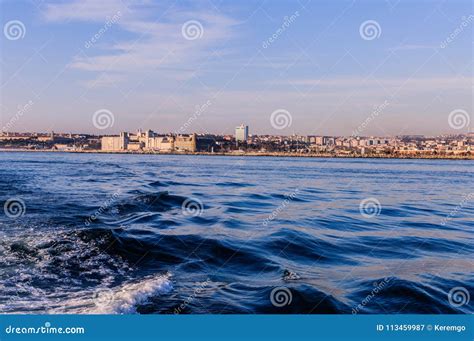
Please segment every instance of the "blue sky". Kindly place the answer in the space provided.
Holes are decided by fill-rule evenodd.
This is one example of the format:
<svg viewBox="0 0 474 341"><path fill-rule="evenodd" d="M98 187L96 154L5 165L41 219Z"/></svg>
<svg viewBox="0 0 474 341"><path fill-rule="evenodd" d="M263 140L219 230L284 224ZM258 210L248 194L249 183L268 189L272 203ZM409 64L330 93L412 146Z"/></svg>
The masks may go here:
<svg viewBox="0 0 474 341"><path fill-rule="evenodd" d="M448 116L454 110L464 110L472 119L473 31L474 20L471 1L337 1L176 1L128 0L12 1L1 1L1 24L4 30L1 40L1 105L0 126L8 125L10 131L46 131L106 133L149 128L162 132L174 132L188 122L188 132L233 133L236 124L247 123L251 133L349 135L368 118L372 118L364 128L363 135L430 134L468 132L474 120L460 132L448 125ZM275 129L270 120L271 113L282 108L291 115L291 124L283 129ZM113 116L113 124L102 130L93 125L94 112L106 108ZM5 30L13 20L22 22L20 39L9 37ZM197 36L187 36L182 25L193 27L197 29ZM369 19L376 33L360 31ZM386 102L385 107L374 115L376 108ZM207 102L205 110L195 111ZM21 110L26 103L31 103L27 110Z"/></svg>

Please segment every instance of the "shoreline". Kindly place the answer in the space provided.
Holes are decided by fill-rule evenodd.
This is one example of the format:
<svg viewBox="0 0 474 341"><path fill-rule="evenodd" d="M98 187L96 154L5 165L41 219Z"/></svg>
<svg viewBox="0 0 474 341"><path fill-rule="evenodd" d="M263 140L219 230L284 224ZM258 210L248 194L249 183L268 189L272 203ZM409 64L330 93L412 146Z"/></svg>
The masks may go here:
<svg viewBox="0 0 474 341"><path fill-rule="evenodd" d="M90 150L42 150L20 149L8 149L0 148L0 152L19 152L42 153L70 153L93 154L116 154L139 155L187 155L191 156L198 155L221 156L246 157L275 157L298 158L335 158L370 159L422 159L455 160L474 160L474 154L469 156L447 155L372 155L337 154L327 153L329 154L308 154L286 153L271 153L267 152L263 153L254 152L234 153L187 152L155 152L133 151L112 151Z"/></svg>

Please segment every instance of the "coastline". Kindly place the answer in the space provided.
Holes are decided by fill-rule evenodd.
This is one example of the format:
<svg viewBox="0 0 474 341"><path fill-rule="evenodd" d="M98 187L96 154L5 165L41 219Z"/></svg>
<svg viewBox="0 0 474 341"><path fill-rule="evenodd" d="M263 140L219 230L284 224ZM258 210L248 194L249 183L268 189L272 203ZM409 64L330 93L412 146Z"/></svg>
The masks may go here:
<svg viewBox="0 0 474 341"><path fill-rule="evenodd" d="M314 153L313 154L269 152L262 153L254 152L232 153L188 152L156 152L134 151L113 151L91 150L53 150L49 149L45 150L17 149L0 148L0 152L19 152L42 153L68 153L101 154L121 154L144 155L187 155L191 156L200 155L216 156L249 157L274 157L297 158L342 158L365 159L427 159L450 160L474 160L474 154L469 156L463 155L431 155L427 154L411 155L368 155L350 154Z"/></svg>

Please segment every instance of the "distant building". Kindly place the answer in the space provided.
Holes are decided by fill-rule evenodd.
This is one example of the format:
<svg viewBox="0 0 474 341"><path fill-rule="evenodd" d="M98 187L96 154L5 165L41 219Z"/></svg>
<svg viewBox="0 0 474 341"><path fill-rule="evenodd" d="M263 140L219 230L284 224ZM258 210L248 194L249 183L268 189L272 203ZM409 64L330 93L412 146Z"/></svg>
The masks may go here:
<svg viewBox="0 0 474 341"><path fill-rule="evenodd" d="M247 141L248 137L248 126L242 124L241 126L236 127L235 133L235 137L236 141L240 141L243 142Z"/></svg>
<svg viewBox="0 0 474 341"><path fill-rule="evenodd" d="M139 130L136 135L130 135L125 132L121 133L120 136L106 136L101 138L101 150L106 151L124 151L126 150L133 151L173 152L175 151L188 152L195 152L197 149L196 134L189 135L167 136L160 136L152 131L150 130L143 132Z"/></svg>
<svg viewBox="0 0 474 341"><path fill-rule="evenodd" d="M101 149L105 151L117 151L124 150L128 149L129 140L129 136L127 132L123 132L118 136L108 136L102 137L101 142Z"/></svg>
<svg viewBox="0 0 474 341"><path fill-rule="evenodd" d="M174 138L174 150L177 151L190 152L194 152L197 150L196 135L197 134L193 134L188 136L183 136L179 135Z"/></svg>
<svg viewBox="0 0 474 341"><path fill-rule="evenodd" d="M315 144L320 146L325 145L325 137L323 136L316 136L315 140Z"/></svg>

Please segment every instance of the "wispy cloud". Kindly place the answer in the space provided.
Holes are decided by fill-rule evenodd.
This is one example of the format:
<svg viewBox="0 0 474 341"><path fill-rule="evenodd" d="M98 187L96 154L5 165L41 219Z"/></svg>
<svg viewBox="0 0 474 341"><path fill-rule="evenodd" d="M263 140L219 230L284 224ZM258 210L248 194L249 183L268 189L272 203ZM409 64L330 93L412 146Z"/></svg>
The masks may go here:
<svg viewBox="0 0 474 341"><path fill-rule="evenodd" d="M421 50L432 49L438 49L439 47L439 45L434 45L436 44L431 45L415 44L404 44L406 45L402 45L394 47L388 48L388 51L392 52L401 51Z"/></svg>
<svg viewBox="0 0 474 341"><path fill-rule="evenodd" d="M70 65L74 68L87 71L115 74L113 79L118 80L122 79L117 74L149 73L155 71L165 71L164 75L174 79L182 79L193 76L200 63L209 56L209 52L219 44L231 39L234 33L234 27L239 23L228 16L218 13L182 10L173 6L169 7L151 4L147 1L126 2L115 0L101 2L89 0L85 1L76 1L70 3L52 4L48 5L43 15L46 20L55 22L76 20L83 21L103 22L109 16L120 11L122 15L116 24L119 28L132 34L133 38L116 42L110 46L98 48L75 57ZM186 39L182 31L183 25L190 20L198 22L203 27L200 37L194 40ZM85 84L91 85L98 83L105 85L109 82L85 82ZM151 18L149 13L158 13L158 18ZM94 55L88 55L95 52L99 52Z"/></svg>
<svg viewBox="0 0 474 341"><path fill-rule="evenodd" d="M458 89L465 90L467 86L472 83L474 79L470 77L424 77L415 77L405 78L401 77L395 78L383 78L377 79L372 77L367 79L363 77L343 78L300 79L293 79L273 81L268 82L273 85L292 85L298 87L331 88L348 88L352 89L373 88L377 88L396 89L402 87L407 90L429 91L438 90L451 90Z"/></svg>
<svg viewBox="0 0 474 341"><path fill-rule="evenodd" d="M102 1L90 0L76 0L66 3L61 3L47 4L43 13L43 17L48 21L73 21L77 20L84 21L104 21L106 17L112 15L118 11L128 11L131 5L131 1L111 0ZM138 0L136 3L140 3Z"/></svg>

